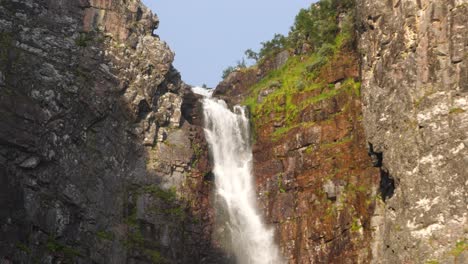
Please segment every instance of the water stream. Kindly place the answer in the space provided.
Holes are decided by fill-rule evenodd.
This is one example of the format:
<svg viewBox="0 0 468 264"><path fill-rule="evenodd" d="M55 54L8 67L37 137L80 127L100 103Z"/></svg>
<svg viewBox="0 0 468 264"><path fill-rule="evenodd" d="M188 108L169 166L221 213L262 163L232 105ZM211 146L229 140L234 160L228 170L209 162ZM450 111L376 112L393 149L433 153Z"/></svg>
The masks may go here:
<svg viewBox="0 0 468 264"><path fill-rule="evenodd" d="M252 155L249 131L249 122L243 107L235 106L232 113L224 101L210 98L203 99L205 123L205 135L210 147L214 162L214 170L217 198L222 200L217 204L222 204L228 215L226 225L229 230L231 239L231 249L234 253L238 264L275 264L282 263L278 247L274 242L273 230L266 227L256 205L256 197L252 167Z"/></svg>

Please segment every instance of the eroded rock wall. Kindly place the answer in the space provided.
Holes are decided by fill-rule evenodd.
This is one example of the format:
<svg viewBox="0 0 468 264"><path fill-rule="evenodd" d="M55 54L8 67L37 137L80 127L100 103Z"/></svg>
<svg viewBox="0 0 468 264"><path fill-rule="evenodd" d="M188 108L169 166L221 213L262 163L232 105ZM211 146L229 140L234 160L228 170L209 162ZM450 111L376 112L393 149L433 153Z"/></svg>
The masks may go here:
<svg viewBox="0 0 468 264"><path fill-rule="evenodd" d="M403 0L383 1L359 0L360 36L360 49L362 60L362 81L364 124L368 140L375 155L381 158L381 169L386 179L381 187L385 190L385 199L373 220L376 231L373 247L373 263L464 263L467 258L466 246L468 236L467 228L468 128L468 84L467 55L468 33L468 2L464 0Z"/></svg>
<svg viewBox="0 0 468 264"><path fill-rule="evenodd" d="M211 243L210 182L204 180L205 173L209 171L207 148L200 125L201 117L199 103L172 66L174 54L153 32L159 19L137 0L0 0L0 263L183 263L220 263L218 251Z"/></svg>

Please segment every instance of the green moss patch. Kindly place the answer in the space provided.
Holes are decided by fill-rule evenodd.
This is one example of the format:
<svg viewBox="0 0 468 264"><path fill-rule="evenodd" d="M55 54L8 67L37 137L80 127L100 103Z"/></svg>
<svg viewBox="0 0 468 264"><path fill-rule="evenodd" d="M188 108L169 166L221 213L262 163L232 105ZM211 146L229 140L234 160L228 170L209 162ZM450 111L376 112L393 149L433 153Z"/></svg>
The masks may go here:
<svg viewBox="0 0 468 264"><path fill-rule="evenodd" d="M58 241L53 237L49 237L46 244L46 247L49 252L61 256L65 259L69 261L73 260L77 257L82 257L81 253L77 250Z"/></svg>
<svg viewBox="0 0 468 264"><path fill-rule="evenodd" d="M458 241L456 244L454 249L452 249L450 253L454 256L457 257L463 253L463 252L468 250L468 245L467 240L462 240L464 241Z"/></svg>
<svg viewBox="0 0 468 264"><path fill-rule="evenodd" d="M333 84L328 84L316 78L325 67L329 67L334 60L338 60L341 52L344 48L344 44L349 37L344 33L338 35L333 43L322 46L319 50L304 57L294 56L289 58L285 65L279 69L269 72L266 77L250 88L249 95L243 103L244 105L248 106L251 111L254 130L273 121L278 122L282 122L283 126L275 130L273 136L273 140L277 140L292 129L299 126L298 115L309 106L324 100L328 100L344 92L348 93L353 96L360 96L360 90L361 84L352 78L345 79L337 90ZM309 94L317 94L310 98Z"/></svg>
<svg viewBox="0 0 468 264"><path fill-rule="evenodd" d="M450 108L449 114L458 114L463 113L466 111L461 108L452 108L451 110Z"/></svg>

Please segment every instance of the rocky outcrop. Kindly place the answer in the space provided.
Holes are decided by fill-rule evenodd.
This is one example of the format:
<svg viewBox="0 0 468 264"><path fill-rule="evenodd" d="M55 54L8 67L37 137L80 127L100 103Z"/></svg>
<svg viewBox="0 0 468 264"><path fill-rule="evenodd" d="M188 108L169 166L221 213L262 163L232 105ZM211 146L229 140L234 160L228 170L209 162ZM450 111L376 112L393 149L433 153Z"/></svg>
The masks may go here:
<svg viewBox="0 0 468 264"><path fill-rule="evenodd" d="M181 80L179 73L171 66L175 54L153 32L158 24L158 18L137 0L1 0L0 8L0 263L220 263L221 255L211 241L212 216L210 203L211 183L205 180L205 174L210 171L206 145L200 125L201 117L196 98Z"/></svg>
<svg viewBox="0 0 468 264"><path fill-rule="evenodd" d="M359 0L360 36L360 50L362 58L362 81L364 124L368 142L382 173L381 188L385 203L381 203L373 220L376 232L373 244L373 263L464 263L467 258L467 202L468 126L468 70L467 66L468 2L464 0L382 1Z"/></svg>
<svg viewBox="0 0 468 264"><path fill-rule="evenodd" d="M248 94L246 91L263 79L269 73L282 67L290 56L289 51L285 50L285 51L280 52L271 58L267 58L259 63L260 64L249 68L240 68L236 69L217 85L212 96L222 99L231 105L241 104L246 98Z"/></svg>

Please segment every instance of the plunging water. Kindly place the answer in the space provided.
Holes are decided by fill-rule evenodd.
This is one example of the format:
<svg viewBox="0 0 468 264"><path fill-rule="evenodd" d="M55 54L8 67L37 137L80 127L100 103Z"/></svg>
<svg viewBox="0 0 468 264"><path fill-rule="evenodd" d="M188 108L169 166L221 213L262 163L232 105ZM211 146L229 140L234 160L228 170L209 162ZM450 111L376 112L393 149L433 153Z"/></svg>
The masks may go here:
<svg viewBox="0 0 468 264"><path fill-rule="evenodd" d="M232 241L232 247L238 263L245 264L274 264L281 263L279 251L273 240L273 231L267 228L262 221L262 218L257 209L255 199L255 193L253 176L251 171L252 165L252 154L249 136L249 122L243 107L235 106L233 113L229 110L224 101L215 99L205 98L203 102L205 121L205 134L213 155L216 190L218 197L221 198L229 217L227 225Z"/></svg>

